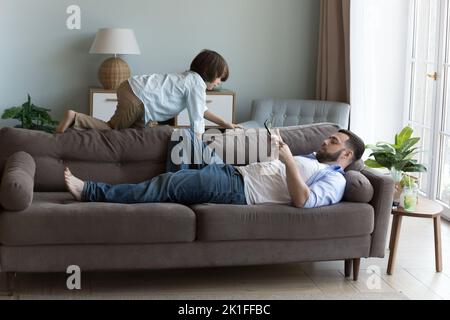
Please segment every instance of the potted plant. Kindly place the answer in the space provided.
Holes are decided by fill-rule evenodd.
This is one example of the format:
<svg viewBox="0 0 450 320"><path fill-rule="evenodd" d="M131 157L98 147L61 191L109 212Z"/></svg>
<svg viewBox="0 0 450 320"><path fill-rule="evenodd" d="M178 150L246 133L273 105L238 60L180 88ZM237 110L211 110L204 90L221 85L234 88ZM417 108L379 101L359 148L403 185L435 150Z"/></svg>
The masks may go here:
<svg viewBox="0 0 450 320"><path fill-rule="evenodd" d="M417 159L413 159L414 156L419 153L419 148L414 146L420 141L420 137L412 137L413 129L409 126L405 126L400 133L395 135L395 143L391 144L386 142L379 142L375 145L367 145L366 148L372 151L368 160L364 161L366 166L372 168L387 168L390 172L396 184L396 192L394 196L394 201L398 202L402 188L402 184L401 182L405 172L411 173L414 172L426 172L427 168L423 165L418 163ZM403 179L404 183L407 180Z"/></svg>
<svg viewBox="0 0 450 320"><path fill-rule="evenodd" d="M21 106L12 107L5 110L2 116L2 119L15 119L20 121L22 123L14 127L19 128L44 131L50 133L55 133L55 128L58 122L53 120L49 114L51 110L34 105L31 101L30 95L28 95L28 100Z"/></svg>

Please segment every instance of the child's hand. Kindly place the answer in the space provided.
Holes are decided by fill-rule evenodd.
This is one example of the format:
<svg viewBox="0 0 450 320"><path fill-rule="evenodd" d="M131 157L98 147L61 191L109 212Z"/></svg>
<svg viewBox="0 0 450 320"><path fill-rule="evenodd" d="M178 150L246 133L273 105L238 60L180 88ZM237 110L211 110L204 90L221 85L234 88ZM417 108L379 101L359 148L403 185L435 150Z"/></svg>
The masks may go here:
<svg viewBox="0 0 450 320"><path fill-rule="evenodd" d="M227 126L226 124L225 129L245 129L241 126L236 124L231 123L227 123Z"/></svg>

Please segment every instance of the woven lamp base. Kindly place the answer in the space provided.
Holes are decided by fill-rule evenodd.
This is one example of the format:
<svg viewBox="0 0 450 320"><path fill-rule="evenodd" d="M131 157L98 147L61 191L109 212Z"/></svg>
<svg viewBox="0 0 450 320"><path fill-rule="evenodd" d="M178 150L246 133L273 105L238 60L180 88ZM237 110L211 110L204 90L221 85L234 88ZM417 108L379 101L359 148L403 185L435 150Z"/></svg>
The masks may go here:
<svg viewBox="0 0 450 320"><path fill-rule="evenodd" d="M99 73L99 79L104 88L110 90L117 90L121 83L129 79L131 75L130 69L127 63L123 60L119 58L110 58L103 62L100 68Z"/></svg>

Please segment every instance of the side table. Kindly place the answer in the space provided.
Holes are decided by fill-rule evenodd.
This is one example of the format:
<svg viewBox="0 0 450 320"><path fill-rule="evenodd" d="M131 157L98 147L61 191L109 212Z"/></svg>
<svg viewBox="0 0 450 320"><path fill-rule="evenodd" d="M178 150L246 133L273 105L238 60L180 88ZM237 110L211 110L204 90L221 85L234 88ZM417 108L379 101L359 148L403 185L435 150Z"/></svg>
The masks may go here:
<svg viewBox="0 0 450 320"><path fill-rule="evenodd" d="M420 196L418 202L415 212L410 212L406 211L400 206L392 209L393 220L391 229L391 233L389 246L390 252L387 270L387 274L391 275L393 271L398 244L402 220L403 217L412 217L433 219L434 229L435 255L436 272L442 272L442 258L441 235L441 214L443 210L442 206L436 202Z"/></svg>

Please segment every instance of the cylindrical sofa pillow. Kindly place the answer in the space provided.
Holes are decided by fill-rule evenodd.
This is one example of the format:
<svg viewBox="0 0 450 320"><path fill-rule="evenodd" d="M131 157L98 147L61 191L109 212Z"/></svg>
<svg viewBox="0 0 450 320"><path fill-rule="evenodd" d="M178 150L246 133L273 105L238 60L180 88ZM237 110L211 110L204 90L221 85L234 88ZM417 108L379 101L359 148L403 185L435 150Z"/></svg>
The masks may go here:
<svg viewBox="0 0 450 320"><path fill-rule="evenodd" d="M358 171L351 170L346 172L345 178L346 180L346 186L344 195L343 200L348 202L369 203L372 199L374 194L374 190L372 185L368 179L362 173Z"/></svg>
<svg viewBox="0 0 450 320"><path fill-rule="evenodd" d="M0 204L5 210L12 211L22 211L28 208L31 204L33 199L34 179L36 168L35 162L32 156L25 152L20 151L15 153L8 158L5 165L3 175L0 186Z"/></svg>

